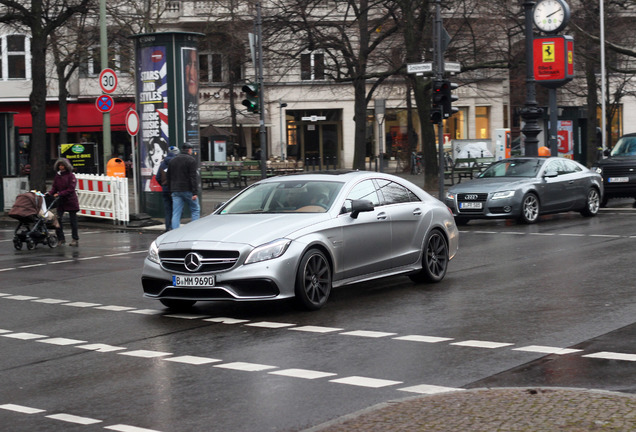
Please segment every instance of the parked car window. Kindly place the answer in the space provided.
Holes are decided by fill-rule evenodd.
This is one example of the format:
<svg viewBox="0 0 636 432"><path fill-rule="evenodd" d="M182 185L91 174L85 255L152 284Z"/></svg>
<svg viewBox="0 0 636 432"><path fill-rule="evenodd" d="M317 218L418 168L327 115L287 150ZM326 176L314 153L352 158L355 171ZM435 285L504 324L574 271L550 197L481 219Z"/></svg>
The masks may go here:
<svg viewBox="0 0 636 432"><path fill-rule="evenodd" d="M387 205L400 203L404 203L418 200L416 196L403 186L397 183L381 179L377 179L380 189L380 190L384 199L383 204Z"/></svg>
<svg viewBox="0 0 636 432"><path fill-rule="evenodd" d="M355 186L353 188L347 197L344 206L347 212L351 212L351 200L368 200L372 202L374 206L380 206L380 201L375 185L372 180L366 180L359 183Z"/></svg>

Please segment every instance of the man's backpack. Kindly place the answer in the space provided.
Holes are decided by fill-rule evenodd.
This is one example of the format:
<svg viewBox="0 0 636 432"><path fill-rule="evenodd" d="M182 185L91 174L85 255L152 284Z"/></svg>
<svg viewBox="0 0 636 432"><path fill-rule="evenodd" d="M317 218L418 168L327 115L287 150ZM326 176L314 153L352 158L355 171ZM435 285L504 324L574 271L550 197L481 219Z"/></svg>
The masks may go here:
<svg viewBox="0 0 636 432"><path fill-rule="evenodd" d="M167 175L168 167L166 166L165 168L161 170L161 183L160 181L161 186L169 186L168 181Z"/></svg>

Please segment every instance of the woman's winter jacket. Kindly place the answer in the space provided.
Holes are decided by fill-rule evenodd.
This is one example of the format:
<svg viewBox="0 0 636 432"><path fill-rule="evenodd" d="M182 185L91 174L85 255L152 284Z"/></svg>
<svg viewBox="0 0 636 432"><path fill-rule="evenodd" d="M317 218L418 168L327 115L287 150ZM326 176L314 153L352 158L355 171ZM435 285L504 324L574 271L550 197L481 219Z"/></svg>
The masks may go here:
<svg viewBox="0 0 636 432"><path fill-rule="evenodd" d="M51 190L48 192L51 195L59 194L59 199L57 205L58 210L67 212L70 211L79 211L79 203L76 191L77 180L73 172L73 168L70 162L65 157L57 160L54 166L56 173ZM64 171L58 170L59 164L64 164L66 169Z"/></svg>

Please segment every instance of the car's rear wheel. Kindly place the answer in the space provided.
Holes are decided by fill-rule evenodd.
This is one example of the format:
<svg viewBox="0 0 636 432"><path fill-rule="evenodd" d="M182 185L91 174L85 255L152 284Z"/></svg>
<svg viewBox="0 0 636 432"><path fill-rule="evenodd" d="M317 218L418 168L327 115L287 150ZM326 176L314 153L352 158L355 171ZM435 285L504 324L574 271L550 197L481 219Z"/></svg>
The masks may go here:
<svg viewBox="0 0 636 432"><path fill-rule="evenodd" d="M521 208L521 213L519 219L522 223L531 224L537 222L540 212L540 204L537 196L532 193L527 193L523 198Z"/></svg>
<svg viewBox="0 0 636 432"><path fill-rule="evenodd" d="M595 188L591 188L588 192L587 197L586 204L582 211L581 210L581 215L587 217L591 217L596 216L599 210L600 206L600 199L598 190Z"/></svg>
<svg viewBox="0 0 636 432"><path fill-rule="evenodd" d="M446 273L449 261L449 255L448 244L444 236L441 231L434 229L427 236L425 241L424 252L422 260L422 269L417 273L409 275L410 279L416 283L429 282L438 282L442 280Z"/></svg>
<svg viewBox="0 0 636 432"><path fill-rule="evenodd" d="M330 294L332 286L332 275L330 263L324 253L317 249L311 249L303 255L297 272L295 288L295 294L297 300L301 306L309 310L318 310L326 303Z"/></svg>
<svg viewBox="0 0 636 432"><path fill-rule="evenodd" d="M160 302L165 306L171 309L176 310L187 310L191 308L196 302L195 300L169 299L160 299Z"/></svg>

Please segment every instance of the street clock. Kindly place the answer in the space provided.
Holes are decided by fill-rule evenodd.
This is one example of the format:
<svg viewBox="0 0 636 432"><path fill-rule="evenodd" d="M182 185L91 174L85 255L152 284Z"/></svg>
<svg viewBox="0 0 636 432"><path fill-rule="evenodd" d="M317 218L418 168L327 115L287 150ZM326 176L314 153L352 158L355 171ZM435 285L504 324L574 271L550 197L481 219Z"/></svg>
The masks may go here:
<svg viewBox="0 0 636 432"><path fill-rule="evenodd" d="M533 12L533 18L535 26L541 31L547 33L557 33L562 30L568 23L570 16L570 9L567 3L563 0L541 0L536 3Z"/></svg>

